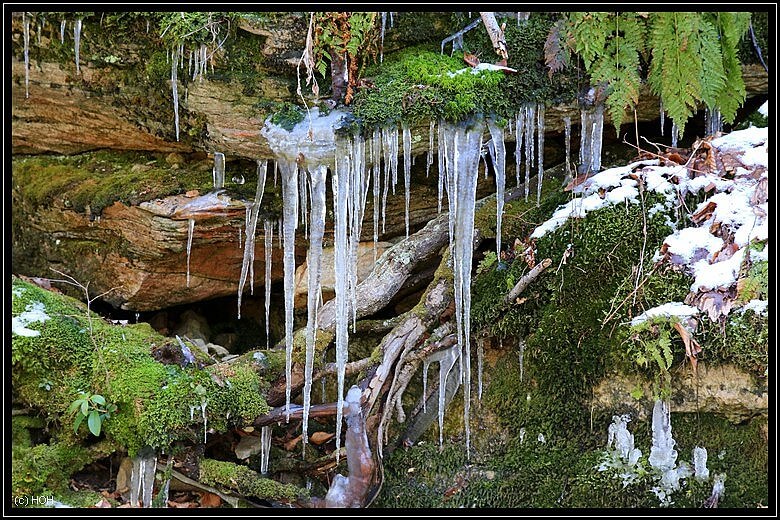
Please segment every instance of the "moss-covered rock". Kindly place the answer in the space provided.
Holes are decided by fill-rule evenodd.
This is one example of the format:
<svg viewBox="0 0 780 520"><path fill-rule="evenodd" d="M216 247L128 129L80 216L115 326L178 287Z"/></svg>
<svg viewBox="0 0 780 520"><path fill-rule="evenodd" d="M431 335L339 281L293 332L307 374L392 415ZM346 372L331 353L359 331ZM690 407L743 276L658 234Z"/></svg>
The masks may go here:
<svg viewBox="0 0 780 520"><path fill-rule="evenodd" d="M209 459L203 459L200 463L200 473L199 480L206 484L236 491L241 495L249 497L256 497L260 499L278 502L307 502L310 497L307 490L288 484L283 484L271 479L263 477L246 466L237 464Z"/></svg>

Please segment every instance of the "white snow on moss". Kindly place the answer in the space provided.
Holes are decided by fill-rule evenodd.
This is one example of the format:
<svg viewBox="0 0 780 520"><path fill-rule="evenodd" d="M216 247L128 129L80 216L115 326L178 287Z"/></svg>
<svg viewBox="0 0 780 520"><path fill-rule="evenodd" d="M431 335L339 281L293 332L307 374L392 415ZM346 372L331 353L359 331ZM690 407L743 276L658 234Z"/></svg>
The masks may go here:
<svg viewBox="0 0 780 520"><path fill-rule="evenodd" d="M743 313L751 309L755 314L760 315L766 315L767 311L768 301L762 300L752 299L740 309L740 312Z"/></svg>
<svg viewBox="0 0 780 520"><path fill-rule="evenodd" d="M669 317L674 316L685 318L699 314L699 309L679 302L670 302L650 309L632 319L631 324L633 326L637 325L651 318L661 316Z"/></svg>
<svg viewBox="0 0 780 520"><path fill-rule="evenodd" d="M33 337L40 335L40 331L28 328L26 326L33 323L44 322L50 318L45 312L45 307L43 303L39 302L35 302L27 305L24 312L18 316L12 318L12 333L20 336Z"/></svg>

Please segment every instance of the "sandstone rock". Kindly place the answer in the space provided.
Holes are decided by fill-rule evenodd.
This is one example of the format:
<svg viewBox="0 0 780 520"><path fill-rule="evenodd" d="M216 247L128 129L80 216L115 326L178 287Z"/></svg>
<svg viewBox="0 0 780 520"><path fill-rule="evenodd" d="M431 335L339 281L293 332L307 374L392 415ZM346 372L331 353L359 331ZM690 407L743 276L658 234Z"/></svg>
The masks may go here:
<svg viewBox="0 0 780 520"><path fill-rule="evenodd" d="M194 342L198 340L204 340L204 347L210 336L210 328L206 319L202 316L192 310L187 310L181 315L179 326L174 330L173 334L181 337L185 336Z"/></svg>
<svg viewBox="0 0 780 520"><path fill-rule="evenodd" d="M247 459L252 456L258 454L262 450L261 438L258 436L249 435L247 436L243 436L237 445L234 450L237 458L241 460Z"/></svg>
<svg viewBox="0 0 780 520"><path fill-rule="evenodd" d="M700 361L698 367L699 373L698 382L690 370L674 375L670 408L672 412L709 412L722 415L735 424L759 415L766 416L768 412L768 396L766 383L758 381L749 374L732 365L708 366ZM605 378L594 390L592 404L595 409L614 411L631 410L636 417L646 418L652 409L651 390L651 383L633 376L614 374ZM643 389L643 397L638 400L632 397L631 392L638 386Z"/></svg>

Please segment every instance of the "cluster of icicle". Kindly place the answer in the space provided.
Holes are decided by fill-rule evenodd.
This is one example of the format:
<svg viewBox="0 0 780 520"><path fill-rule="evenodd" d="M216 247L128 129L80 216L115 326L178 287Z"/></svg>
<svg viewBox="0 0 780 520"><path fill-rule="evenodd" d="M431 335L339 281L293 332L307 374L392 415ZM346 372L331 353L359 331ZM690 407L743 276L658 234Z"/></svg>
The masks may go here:
<svg viewBox="0 0 780 520"><path fill-rule="evenodd" d="M22 15L23 35L23 50L25 66L25 98L29 98L29 56L30 34L30 20L25 11ZM74 21L74 48L76 73L80 75L80 47L82 27L82 20L78 19ZM41 37L42 29L46 22L45 19L38 25L36 33L38 45L41 45ZM60 27L60 37L63 44L65 39L66 20L62 19Z"/></svg>
<svg viewBox="0 0 780 520"><path fill-rule="evenodd" d="M704 482L710 479L710 471L707 467L707 449L698 446L694 447L692 465L684 461L677 462L678 453L675 449L676 442L672 436L670 413L667 403L660 399L655 402L652 418L652 444L647 461L650 466L650 474L654 481L654 486L650 489L657 497L662 506L672 505L672 493L682 488L680 480L693 476L696 480ZM607 450L597 470L602 471L613 470L617 478L621 479L624 487L637 482L646 472L643 468L642 451L634 447L634 438L627 428L627 424L630 420L629 415L613 416L613 422L609 427ZM722 496L724 491L723 475L715 475L713 479L713 492L709 500L717 502Z"/></svg>
<svg viewBox="0 0 780 520"><path fill-rule="evenodd" d="M183 43L173 48L175 49L166 51L166 59L171 65L171 84L174 112L174 123L177 142L180 138L179 111L178 78L178 71L184 68L185 56L187 53ZM207 45L202 44L195 50L190 50L188 64L187 73L192 75L192 81L203 79L210 58ZM77 70L78 68L78 53L77 55ZM211 65L213 73L213 61Z"/></svg>

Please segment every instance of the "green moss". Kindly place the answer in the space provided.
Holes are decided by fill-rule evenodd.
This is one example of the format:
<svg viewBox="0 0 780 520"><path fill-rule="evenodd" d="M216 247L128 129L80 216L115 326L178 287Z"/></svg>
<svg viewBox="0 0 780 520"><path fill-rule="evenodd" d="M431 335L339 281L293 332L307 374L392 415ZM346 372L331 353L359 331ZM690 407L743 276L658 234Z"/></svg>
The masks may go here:
<svg viewBox="0 0 780 520"><path fill-rule="evenodd" d="M268 500L287 502L304 501L310 499L307 490L288 484L283 484L261 476L246 466L209 459L202 459L200 465L200 472L199 481L205 484L234 490L241 495L255 497Z"/></svg>
<svg viewBox="0 0 780 520"><path fill-rule="evenodd" d="M305 112L295 104L289 103L280 103L276 108L271 118L271 123L279 126L290 132L298 123L304 120Z"/></svg>
<svg viewBox="0 0 780 520"><path fill-rule="evenodd" d="M191 419L191 411L206 400L208 424L217 431L224 431L231 426L267 413L269 408L261 394L265 384L251 364L239 364L222 374L211 375L208 370L159 364L151 355L152 348L172 341L159 335L147 323L125 326L114 326L93 315L91 332L84 305L73 299L15 279L13 285L12 312L16 316L38 303L50 318L45 321L28 324L28 328L41 331L39 336L21 336L14 334L11 347L13 368L12 385L20 400L27 405L43 410L51 417L59 417L65 434L75 443L90 436L83 427L77 436L72 431L72 417L66 416L64 411L82 390L100 394L118 407L117 412L103 422L103 435L116 446L133 454L146 445L159 449L167 449L178 439L202 440L202 421L200 413Z"/></svg>
<svg viewBox="0 0 780 520"><path fill-rule="evenodd" d="M171 168L162 161L141 153L131 152L95 152L72 156L34 156L15 158L13 164L13 179L22 196L35 206L50 205L56 201L79 212L85 212L88 207L92 214L100 214L104 208L118 201L128 205L134 205L169 195L181 194L189 190L196 189L206 192L212 188L212 177L197 169L185 167L178 169Z"/></svg>
<svg viewBox="0 0 780 520"><path fill-rule="evenodd" d="M14 446L31 447L32 443L30 429L42 429L45 425L43 418L30 416L12 416L11 421L12 443Z"/></svg>
<svg viewBox="0 0 780 520"><path fill-rule="evenodd" d="M761 379L766 378L769 362L769 322L767 314L759 315L750 310L743 312L735 310L730 313L724 326L705 317L700 320L700 326L695 336L703 347L699 358L712 363L732 363Z"/></svg>

